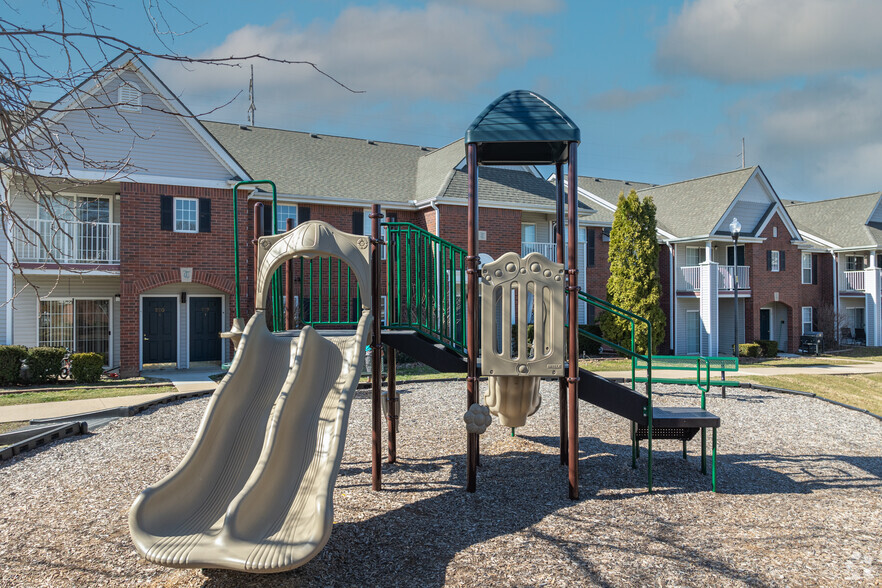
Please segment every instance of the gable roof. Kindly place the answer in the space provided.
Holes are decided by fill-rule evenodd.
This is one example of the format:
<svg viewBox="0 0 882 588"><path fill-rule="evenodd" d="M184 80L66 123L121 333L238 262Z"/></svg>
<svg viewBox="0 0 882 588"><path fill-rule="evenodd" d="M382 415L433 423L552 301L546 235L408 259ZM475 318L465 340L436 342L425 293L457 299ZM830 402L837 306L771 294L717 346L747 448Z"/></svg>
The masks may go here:
<svg viewBox="0 0 882 588"><path fill-rule="evenodd" d="M882 248L882 223L871 220L873 214L882 204L882 191L874 193L809 202L786 201L785 206L788 213L800 229L811 235L833 244L839 248Z"/></svg>
<svg viewBox="0 0 882 588"><path fill-rule="evenodd" d="M632 189L638 191L655 185L649 183L581 176L578 179L579 195L580 201L585 202L597 212L590 218L592 223L612 225L618 201L619 195L623 193L628 194Z"/></svg>
<svg viewBox="0 0 882 588"><path fill-rule="evenodd" d="M196 117L140 58L128 51L125 51L81 82L77 87L54 102L45 106L40 114L49 124L58 123L70 113L81 114L88 101L97 99L98 108L110 110L118 114L115 98L108 98L105 86L122 80L123 76L136 76L139 83L145 84L149 89L148 95L155 97L162 105L160 112L174 117L211 155L219 165L218 170L227 170L229 176L225 179L248 179L247 173L208 131ZM149 181L148 176L137 171L88 170L77 170L73 173L83 179L106 179L109 175L113 180ZM144 141L143 137L135 131L136 141ZM54 174L57 170L47 170Z"/></svg>

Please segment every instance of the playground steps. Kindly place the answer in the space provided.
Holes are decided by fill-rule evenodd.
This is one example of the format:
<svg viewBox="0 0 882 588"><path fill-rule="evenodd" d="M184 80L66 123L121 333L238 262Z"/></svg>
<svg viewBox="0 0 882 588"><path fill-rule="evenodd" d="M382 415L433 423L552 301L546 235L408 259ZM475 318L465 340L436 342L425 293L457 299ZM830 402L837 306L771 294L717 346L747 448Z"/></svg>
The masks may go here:
<svg viewBox="0 0 882 588"><path fill-rule="evenodd" d="M466 373L468 367L466 358L442 344L432 340L415 330L384 330L381 334L382 343L406 354L412 358L441 372Z"/></svg>
<svg viewBox="0 0 882 588"><path fill-rule="evenodd" d="M580 376L578 396L582 400L630 420L637 424L637 439L647 439L647 424L646 409L648 401L645 396L623 385L610 381L595 373L580 368ZM688 407L654 407L652 412L653 420L653 439L668 439L691 440L698 430L705 427L715 428L720 426L720 418L704 409Z"/></svg>

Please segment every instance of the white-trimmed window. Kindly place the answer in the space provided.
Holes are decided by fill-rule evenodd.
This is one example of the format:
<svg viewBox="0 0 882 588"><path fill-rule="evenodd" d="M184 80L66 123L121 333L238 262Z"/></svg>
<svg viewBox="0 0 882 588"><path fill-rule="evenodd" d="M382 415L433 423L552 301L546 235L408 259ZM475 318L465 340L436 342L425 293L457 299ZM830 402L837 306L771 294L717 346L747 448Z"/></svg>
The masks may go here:
<svg viewBox="0 0 882 588"><path fill-rule="evenodd" d="M772 250L770 253L770 271L775 272L780 272L780 252L776 250Z"/></svg>
<svg viewBox="0 0 882 588"><path fill-rule="evenodd" d="M536 224L531 223L529 224L522 224L522 242L534 243L537 241L536 234Z"/></svg>
<svg viewBox="0 0 882 588"><path fill-rule="evenodd" d="M120 111L131 112L141 112L142 104L142 93L139 87L135 84L131 82L123 82L118 88L117 107Z"/></svg>
<svg viewBox="0 0 882 588"><path fill-rule="evenodd" d="M706 261L706 251L705 247L694 247L686 246L686 266L697 266Z"/></svg>
<svg viewBox="0 0 882 588"><path fill-rule="evenodd" d="M801 253L802 280L801 284L813 284L813 272L812 253Z"/></svg>
<svg viewBox="0 0 882 588"><path fill-rule="evenodd" d="M198 200L194 198L180 198L176 197L174 200L174 232L194 233L198 232Z"/></svg>
<svg viewBox="0 0 882 588"><path fill-rule="evenodd" d="M802 333L805 334L813 331L813 311L812 307L802 307Z"/></svg>
<svg viewBox="0 0 882 588"><path fill-rule="evenodd" d="M109 365L110 341L110 299L51 299L39 301L38 341L40 346L63 347L77 353L88 352L95 352L103 355L105 365Z"/></svg>
<svg viewBox="0 0 882 588"><path fill-rule="evenodd" d="M276 234L287 232L287 221L289 218L293 220L293 226L297 226L297 205L277 205L277 217Z"/></svg>
<svg viewBox="0 0 882 588"><path fill-rule="evenodd" d="M864 271L864 256L846 256L846 271Z"/></svg>

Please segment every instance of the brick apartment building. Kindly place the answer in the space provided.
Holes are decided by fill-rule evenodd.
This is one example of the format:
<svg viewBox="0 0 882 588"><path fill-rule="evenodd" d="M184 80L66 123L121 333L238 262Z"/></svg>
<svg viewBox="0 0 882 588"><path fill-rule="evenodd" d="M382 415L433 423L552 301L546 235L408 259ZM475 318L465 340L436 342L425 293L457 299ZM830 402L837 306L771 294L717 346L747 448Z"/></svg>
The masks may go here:
<svg viewBox="0 0 882 588"><path fill-rule="evenodd" d="M39 206L30 195L14 191L0 195L24 221L2 255L10 262L0 278L8 303L0 314L0 342L28 345L62 345L78 351L104 352L108 364L130 374L149 366L189 366L229 360L232 349L217 336L229 327L235 312L232 185L241 180L274 180L278 198L277 231L284 231L286 221L322 220L347 231L367 233L369 206L378 202L389 219L410 223L465 247L467 180L462 139L439 149L427 147L197 120L150 69L125 53L81 86L76 96L65 96L46 111L64 139L76 140L94 159L127 161L113 175L88 169L46 169L47 174L69 181L52 202ZM579 262L581 287L605 298L609 231L619 193L634 189L656 201L664 308L668 316L668 333L662 349L680 354L729 355L734 338L734 265L738 255L740 340L777 339L782 350L794 351L800 332L814 327L822 307L856 308L859 297L866 314L849 311L853 319L878 325L880 242L861 244L861 265L851 252L860 235L838 247L817 226L803 236L788 211L810 228L811 205L782 204L759 166L663 186L580 177ZM539 252L554 259L555 186L532 167L483 167L480 174L479 251L486 260L510 251ZM269 186L240 188L237 198L241 277L240 308L246 318L253 310L253 248L254 204L271 202ZM882 208L855 207L855 219L866 211L867 230L877 230ZM743 226L737 254L726 227L736 215ZM96 125L79 108L67 109L78 100L95 107ZM866 342L879 344L881 326L866 335ZM583 305L578 321L591 322L594 314ZM867 290L842 290L842 284ZM105 180L96 184L69 180Z"/></svg>

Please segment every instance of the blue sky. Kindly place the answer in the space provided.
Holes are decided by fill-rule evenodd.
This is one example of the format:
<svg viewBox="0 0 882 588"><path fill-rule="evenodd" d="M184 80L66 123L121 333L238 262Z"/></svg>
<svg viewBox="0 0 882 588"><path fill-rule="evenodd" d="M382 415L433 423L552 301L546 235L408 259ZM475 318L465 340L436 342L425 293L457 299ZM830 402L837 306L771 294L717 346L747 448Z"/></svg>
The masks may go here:
<svg viewBox="0 0 882 588"><path fill-rule="evenodd" d="M579 174L663 184L735 169L741 166L741 137L746 139L746 165L761 164L780 197L812 200L882 190L882 36L874 29L882 19L882 2L875 0L730 0L645 1L571 0L280 1L266 0L204 2L181 0L161 5L174 31L187 34L162 37L177 52L201 57L259 52L274 57L311 60L342 82L365 93L351 94L305 66L255 63L257 125L440 147L460 137L484 105L511 89L535 89L565 110L582 129ZM207 112L246 92L208 118L233 122L246 122L248 70L213 67L183 68L156 61L150 64L194 112ZM139 3L120 1L116 7L99 8L95 18L112 33L154 50L162 50ZM27 2L13 19L50 27L57 16L43 3Z"/></svg>

